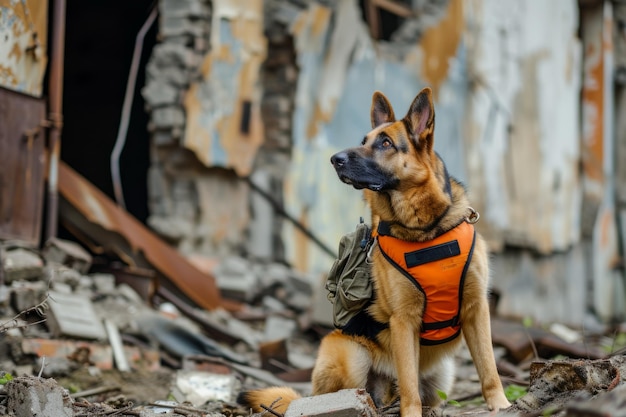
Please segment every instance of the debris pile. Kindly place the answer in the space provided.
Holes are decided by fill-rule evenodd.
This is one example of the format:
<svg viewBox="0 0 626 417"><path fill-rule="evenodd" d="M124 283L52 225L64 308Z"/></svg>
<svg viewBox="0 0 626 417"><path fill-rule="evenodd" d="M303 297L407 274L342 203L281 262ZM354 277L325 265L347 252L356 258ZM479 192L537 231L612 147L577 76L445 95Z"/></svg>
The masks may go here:
<svg viewBox="0 0 626 417"><path fill-rule="evenodd" d="M378 411L364 390L346 390L330 395L311 397L310 377L319 340L331 329L330 307L322 285L315 289L311 279L281 264L259 264L234 256L215 263L212 271L223 297L239 305L237 309L200 310L174 287L147 288L144 281L105 272L96 259L75 242L52 238L40 252L14 242L1 242L0 254L0 415L20 416L150 416L163 414L173 416L219 416L250 415L250 411L237 405L234 400L243 389L274 385L289 385L306 397L293 403L285 415L395 415L397 407ZM615 352L626 343L601 325L583 333L557 325L550 330L493 315L493 335L500 373L514 406L501 414L616 415L624 399L625 357L601 349L607 346ZM482 399L476 372L468 352L464 349L458 357L459 368L454 392L446 393L443 407L428 412L435 415L484 415L487 411ZM624 334L619 328L610 330L616 335Z"/></svg>
<svg viewBox="0 0 626 417"><path fill-rule="evenodd" d="M197 308L174 288L145 289L142 280L134 281L109 273L100 272L91 255L74 242L53 238L40 252L14 242L4 242L0 248L1 273L0 300L0 371L4 389L0 391L1 415L27 415L37 410L46 415L105 415L107 407L127 407L126 411L117 410L117 415L151 415L155 408L172 412L179 408L187 410L182 415L206 415L217 401L221 413L225 407L237 408L233 401L243 382L261 384L291 383L305 394L309 389L309 380L319 334L310 323L312 291L309 279L280 264L254 265L241 258L229 258L215 266L215 276L225 295L243 305L234 312L218 309L210 311ZM99 412L96 405L85 401L105 400ZM109 403L115 397L115 406Z"/></svg>

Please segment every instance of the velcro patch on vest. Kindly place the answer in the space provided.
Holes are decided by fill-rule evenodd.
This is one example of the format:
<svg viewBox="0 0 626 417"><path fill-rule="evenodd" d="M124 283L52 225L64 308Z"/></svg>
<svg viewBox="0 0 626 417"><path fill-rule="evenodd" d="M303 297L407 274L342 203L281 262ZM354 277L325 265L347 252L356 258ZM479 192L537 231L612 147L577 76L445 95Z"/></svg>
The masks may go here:
<svg viewBox="0 0 626 417"><path fill-rule="evenodd" d="M407 268L411 268L431 262L433 262L459 255L461 253L459 244L457 240L456 240L411 252L405 253L404 255Z"/></svg>

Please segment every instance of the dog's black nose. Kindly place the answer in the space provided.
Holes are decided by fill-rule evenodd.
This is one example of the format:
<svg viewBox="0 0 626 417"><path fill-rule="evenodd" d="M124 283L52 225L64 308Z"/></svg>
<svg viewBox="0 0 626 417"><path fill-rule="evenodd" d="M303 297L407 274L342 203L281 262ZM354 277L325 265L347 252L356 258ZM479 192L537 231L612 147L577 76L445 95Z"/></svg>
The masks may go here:
<svg viewBox="0 0 626 417"><path fill-rule="evenodd" d="M343 166L348 160L348 154L345 152L340 152L333 155L330 160L333 165L333 166L338 167Z"/></svg>

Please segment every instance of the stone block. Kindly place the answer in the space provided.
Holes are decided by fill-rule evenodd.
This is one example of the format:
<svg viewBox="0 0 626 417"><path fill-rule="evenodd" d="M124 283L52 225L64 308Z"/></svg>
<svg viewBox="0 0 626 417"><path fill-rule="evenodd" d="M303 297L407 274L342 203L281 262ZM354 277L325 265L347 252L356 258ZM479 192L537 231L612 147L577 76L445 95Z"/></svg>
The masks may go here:
<svg viewBox="0 0 626 417"><path fill-rule="evenodd" d="M74 269L61 265L54 263L52 263L45 267L49 270L46 275L52 277L51 280L53 284L63 283L73 288L77 288L83 275L78 271Z"/></svg>
<svg viewBox="0 0 626 417"><path fill-rule="evenodd" d="M7 400L8 402L7 407L9 415L17 417L48 416L52 416L61 417L65 416L69 417L74 416L72 406L73 401L68 391L57 384L55 380L32 377L17 377L6 384Z"/></svg>
<svg viewBox="0 0 626 417"><path fill-rule="evenodd" d="M245 259L237 257L229 257L215 268L216 283L224 295L239 300L250 301L256 293L259 288L259 280L257 276L250 271L250 266Z"/></svg>
<svg viewBox="0 0 626 417"><path fill-rule="evenodd" d="M99 293L108 294L113 294L115 290L116 285L115 281L115 277L113 274L105 273L95 273L90 275L93 280L94 285L96 289Z"/></svg>
<svg viewBox="0 0 626 417"><path fill-rule="evenodd" d="M165 38L172 36L188 35L194 37L202 37L205 33L205 29L206 21L200 20L193 20L187 17L170 16L164 15L161 20L160 29L160 34Z"/></svg>
<svg viewBox="0 0 626 417"><path fill-rule="evenodd" d="M45 300L48 288L47 284L43 281L30 282L24 281L14 282L11 288L11 307L17 312L21 312L31 308Z"/></svg>
<svg viewBox="0 0 626 417"><path fill-rule="evenodd" d="M285 413L283 417L300 417L304 416L317 417L374 417L378 415L373 401L368 393L363 389L346 389L332 393L302 398L292 401Z"/></svg>
<svg viewBox="0 0 626 417"><path fill-rule="evenodd" d="M164 107L163 106L179 104L179 99L180 89L176 88L170 84L165 82L160 82L157 80L153 80L148 83L142 88L141 93L147 104L150 108Z"/></svg>
<svg viewBox="0 0 626 417"><path fill-rule="evenodd" d="M298 329L298 323L294 320L276 315L272 315L266 318L264 340L267 341L273 341L287 339L291 337Z"/></svg>
<svg viewBox="0 0 626 417"><path fill-rule="evenodd" d="M48 262L55 262L76 270L84 274L88 271L92 263L92 256L81 246L74 242L53 237L46 242L42 251L42 255L46 260Z"/></svg>
<svg viewBox="0 0 626 417"><path fill-rule="evenodd" d="M154 129L159 130L171 127L184 125L185 121L184 111L178 106L169 106L167 107L157 108L152 112L152 116L151 123L153 125Z"/></svg>
<svg viewBox="0 0 626 417"><path fill-rule="evenodd" d="M194 49L189 48L182 44L168 42L159 44L154 47L152 60L155 65L165 68L168 67L176 66L184 68L195 68L198 64L200 60L198 55Z"/></svg>
<svg viewBox="0 0 626 417"><path fill-rule="evenodd" d="M200 0L161 0L159 3L159 10L161 15L177 17L210 17L210 9L206 3Z"/></svg>
<svg viewBox="0 0 626 417"><path fill-rule="evenodd" d="M37 254L29 250L21 248L15 248L17 249L6 250L3 252L2 261L2 267L4 271L4 275L5 283L10 283L14 281L40 279L43 273L44 263L42 258Z"/></svg>

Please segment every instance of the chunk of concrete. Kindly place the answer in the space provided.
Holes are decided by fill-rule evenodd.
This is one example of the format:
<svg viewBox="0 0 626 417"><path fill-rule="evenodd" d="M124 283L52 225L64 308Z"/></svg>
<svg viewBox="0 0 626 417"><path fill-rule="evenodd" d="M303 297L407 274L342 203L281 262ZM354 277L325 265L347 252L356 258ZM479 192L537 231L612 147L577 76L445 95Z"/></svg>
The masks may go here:
<svg viewBox="0 0 626 417"><path fill-rule="evenodd" d="M193 371L179 370L176 376L176 387L185 395L185 399L195 406L199 406L209 401L221 401L228 402L233 400L233 393L237 383L236 377L232 374L217 374L199 371Z"/></svg>
<svg viewBox="0 0 626 417"><path fill-rule="evenodd" d="M251 270L250 264L243 258L233 256L225 259L214 269L217 285L225 296L238 300L247 301L251 301L259 289L259 279Z"/></svg>
<svg viewBox="0 0 626 417"><path fill-rule="evenodd" d="M84 274L88 271L92 263L92 256L81 246L74 242L53 237L47 240L42 251L43 256L47 262L55 262L76 270Z"/></svg>
<svg viewBox="0 0 626 417"><path fill-rule="evenodd" d="M376 408L369 394L363 389L346 389L332 393L302 398L292 401L285 413L284 417L300 417L304 416L319 417L333 416L336 417L373 417L377 416Z"/></svg>
<svg viewBox="0 0 626 417"><path fill-rule="evenodd" d="M50 309L47 323L50 329L56 337L63 335L77 337L87 339L95 339L104 340L107 336L103 325L100 319L96 314L90 299L88 297L78 294L65 294L51 291L49 303Z"/></svg>
<svg viewBox="0 0 626 417"><path fill-rule="evenodd" d="M18 377L6 383L6 389L8 400L7 408L8 414L17 417L48 416L68 417L73 416L72 401L69 392L57 384L55 380L32 377Z"/></svg>
<svg viewBox="0 0 626 417"><path fill-rule="evenodd" d="M25 280L32 280L41 278L43 273L44 263L43 259L37 254L30 250L19 248L9 250L4 250L2 258L2 265L0 265L4 271L4 275L5 283L10 283L14 281Z"/></svg>
<svg viewBox="0 0 626 417"><path fill-rule="evenodd" d="M13 282L10 292L11 300L11 305L15 311L20 312L27 310L39 304L46 299L46 294L48 290L48 285L42 281L36 281L32 282L26 281Z"/></svg>
<svg viewBox="0 0 626 417"><path fill-rule="evenodd" d="M264 341L273 341L287 339L291 337L298 329L298 325L296 321L292 319L283 317L276 315L270 315L266 320L265 326Z"/></svg>

